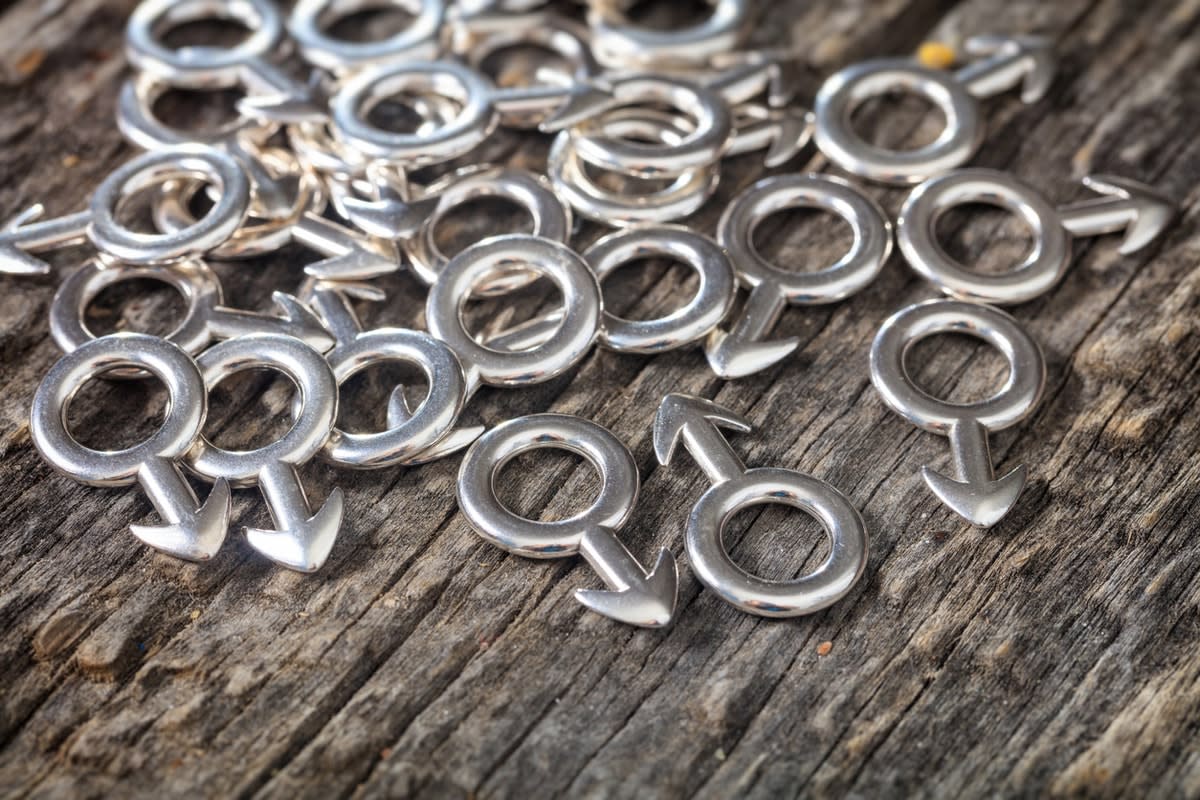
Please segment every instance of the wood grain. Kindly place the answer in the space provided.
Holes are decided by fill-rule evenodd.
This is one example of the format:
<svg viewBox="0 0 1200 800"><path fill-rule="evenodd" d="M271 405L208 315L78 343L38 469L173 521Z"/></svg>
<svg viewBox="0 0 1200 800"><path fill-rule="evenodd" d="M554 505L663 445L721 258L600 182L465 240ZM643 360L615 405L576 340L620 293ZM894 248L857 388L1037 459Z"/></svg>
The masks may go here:
<svg viewBox="0 0 1200 800"><path fill-rule="evenodd" d="M801 352L772 370L734 383L713 379L698 349L645 358L595 351L572 376L524 391L482 391L466 418L490 425L533 410L577 413L610 427L631 446L643 475L642 503L624 532L635 555L669 546L682 559L682 524L706 481L689 460L657 468L649 428L660 397L675 390L717 399L757 424L733 443L749 465L795 467L834 483L864 512L873 548L864 581L829 611L791 622L755 619L725 606L683 569L678 623L664 633L633 630L584 611L571 592L598 581L576 560L540 563L513 558L481 542L455 510L455 458L413 470L350 474L313 464L303 471L317 498L337 484L347 491L347 526L323 572L306 577L270 567L234 539L210 565L185 565L140 547L125 528L154 514L136 491L87 489L55 475L31 448L25 414L36 383L58 356L45 324L55 280L5 280L0 299L0 749L0 793L16 796L755 796L1200 796L1200 540L1196 534L1200 365L1200 140L1200 1L789 0L765 5L755 41L794 49L812 82L855 60L991 31L1043 33L1056 39L1062 69L1048 98L1030 107L1009 96L986 102L990 136L976 163L1013 171L1061 203L1083 196L1082 175L1107 171L1154 183L1183 203L1183 217L1161 241L1134 257L1119 257L1112 237L1080 242L1073 268L1053 293L1013 310L1045 347L1050 375L1046 400L1031 420L992 439L999 470L1028 463L1033 480L1012 515L992 531L969 530L923 488L918 468L948 462L947 444L888 413L867 380L866 357L875 330L891 311L934 294L897 257L868 291L838 306L788 310L777 334L801 337ZM133 154L112 123L128 2L18 0L0 15L0 210L9 214L40 200L55 214L77 209L106 172ZM736 561L769 577L793 575L821 558L820 535L801 515L766 507L738 516L728 541ZM589 468L538 456L514 469L505 500L533 516L566 514L598 488ZM75 429L116 445L149 433L162 393L122 383L94 388L71 414ZM986 348L944 337L919 351L918 380L947 397L981 396L1002 379L1004 364ZM266 435L287 409L287 387L250 375L221 392L206 431L228 443ZM835 260L844 242L835 225L787 214L764 225L762 246L782 264L813 268ZM1024 244L1020 229L999 213L955 216L946 235L959 257L990 270L1012 262ZM293 288L308 254L291 248L263 264L218 266L230 297L264 308L271 288ZM608 302L621 313L649 315L675 305L687 273L655 264L608 287ZM373 324L421 324L422 289L400 274L383 281L391 299L363 313ZM108 327L165 329L169 297L106 303L97 320ZM727 161L718 195L690 222L709 233L729 197L764 173L752 155ZM874 112L889 141L920 140L931 124L917 103ZM546 143L501 133L485 156L539 167ZM352 415L378 420L387 377L363 381ZM267 521L255 493L237 493L237 525ZM894 214L903 193L869 189ZM787 169L826 169L811 151ZM85 252L55 254L57 268L69 271ZM495 305L478 312L498 325L504 313ZM585 226L581 246L600 232Z"/></svg>

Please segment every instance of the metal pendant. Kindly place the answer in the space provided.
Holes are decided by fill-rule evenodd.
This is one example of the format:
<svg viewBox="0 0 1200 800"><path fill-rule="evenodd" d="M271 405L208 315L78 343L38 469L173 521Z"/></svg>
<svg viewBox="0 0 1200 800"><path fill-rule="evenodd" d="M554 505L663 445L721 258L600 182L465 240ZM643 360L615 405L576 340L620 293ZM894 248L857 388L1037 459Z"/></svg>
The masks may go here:
<svg viewBox="0 0 1200 800"><path fill-rule="evenodd" d="M249 545L279 565L302 572L314 572L324 564L340 530L343 511L343 492L336 487L317 513L313 514L296 469L319 453L332 432L337 417L338 383L329 365L319 353L295 338L271 334L253 334L221 342L203 353L196 359L208 391L234 373L248 369L263 368L280 372L292 381L300 398L300 409L290 430L274 443L250 451L230 451L217 447L200 434L186 455L188 468L208 480L225 480L235 487L258 486L268 506L276 530L245 529Z"/></svg>
<svg viewBox="0 0 1200 800"><path fill-rule="evenodd" d="M1009 173L980 168L958 170L926 181L909 193L898 218L897 237L901 251L913 269L950 297L1000 304L1014 304L1034 299L1056 286L1070 265L1073 238L1121 232L1125 237L1119 249L1121 254L1131 254L1151 243L1166 227L1175 215L1174 203L1145 184L1114 176L1099 175L1086 177L1082 184L1104 196L1057 208L1039 192ZM952 208L982 202L998 205L1022 219L1032 231L1034 241L1028 257L1012 271L997 275L987 275L972 271L949 256L939 242L935 231L939 219Z"/></svg>
<svg viewBox="0 0 1200 800"><path fill-rule="evenodd" d="M629 22L620 11L620 4L596 3L590 5L588 19L593 34L593 49L598 60L610 69L677 69L685 67L705 66L715 57L737 49L747 35L750 10L749 0L710 0L712 11L703 22L667 31L637 26Z"/></svg>
<svg viewBox="0 0 1200 800"><path fill-rule="evenodd" d="M131 532L141 541L171 556L194 561L206 561L215 555L225 539L232 505L228 482L218 479L202 505L175 462L184 456L200 434L207 413L207 394L200 372L188 354L175 345L160 338L138 333L118 333L88 342L62 358L46 375L35 394L30 419L30 435L41 456L59 471L82 483L95 486L119 486L138 483L163 521L163 526L130 525ZM66 427L66 412L73 396L91 379L108 375L114 368L150 373L165 384L168 394L165 418L158 430L145 442L117 451L96 451L75 441Z"/></svg>
<svg viewBox="0 0 1200 800"><path fill-rule="evenodd" d="M787 306L827 304L840 301L869 285L882 269L892 251L892 224L877 203L843 180L824 175L798 174L762 179L733 199L718 224L718 241L728 251L742 285L751 289L743 308L728 329L716 329L710 334L705 351L714 373L727 379L747 376L771 366L791 354L800 343L794 338L767 341L767 337ZM793 272L776 267L760 255L753 243L754 232L761 221L772 213L796 207L814 208L836 214L849 224L855 237L851 250L832 266L815 272Z"/></svg>
<svg viewBox="0 0 1200 800"><path fill-rule="evenodd" d="M435 58L440 48L438 38L443 19L445 3L441 0L388 0L366 4L359 0L299 0L294 6L288 21L288 28L303 58L309 63L338 75L344 75L367 66L404 60L412 61ZM336 22L366 8L381 9L390 5L412 14L412 19L404 30L379 41L359 42L337 38L327 32Z"/></svg>
<svg viewBox="0 0 1200 800"><path fill-rule="evenodd" d="M1027 469L1023 464L1001 478L995 479L986 434L1009 427L1029 416L1041 398L1047 376L1043 356L1035 340L1008 314L989 306L955 300L932 300L905 308L888 319L875 337L870 356L871 379L884 401L892 410L923 430L949 437L956 475L952 478L924 466L921 473L930 490L945 504L975 527L987 528L999 522L1014 505L1026 482ZM905 366L905 355L916 342L939 333L967 334L985 341L1001 352L1008 361L1009 376L1002 390L986 400L970 403L950 403L928 395L915 384Z"/></svg>
<svg viewBox="0 0 1200 800"><path fill-rule="evenodd" d="M910 185L965 164L975 154L986 135L978 101L1022 85L1021 99L1028 104L1039 101L1047 92L1056 69L1050 41L1039 37L1012 37L989 35L972 37L965 44L965 51L978 59L953 73L925 68L912 59L877 59L849 66L827 79L817 94L814 107L816 146L839 167L859 177L886 184ZM871 144L853 129L852 118L856 109L869 99L898 91L915 93L939 108L947 124L940 136L929 145L907 150L892 150Z"/></svg>
<svg viewBox="0 0 1200 800"><path fill-rule="evenodd" d="M470 447L460 468L457 485L458 505L479 536L511 553L531 558L562 558L581 554L606 584L609 590L576 590L576 599L592 610L616 620L638 626L661 627L669 624L675 611L677 591L677 567L670 551L661 549L652 569L647 571L618 539L617 531L632 515L640 486L636 463L627 447L608 430L588 420L561 414L535 414L506 422L490 430ZM527 519L508 510L495 494L495 482L502 467L521 453L548 447L566 450L585 458L601 476L601 487L595 503L587 510L566 520L546 522Z"/></svg>
<svg viewBox="0 0 1200 800"><path fill-rule="evenodd" d="M796 471L773 468L747 469L722 434L720 426L744 432L751 430L750 422L729 410L704 399L673 393L662 400L654 424L654 446L659 463L668 465L680 441L713 483L693 507L687 523L686 542L689 564L700 580L726 602L749 613L767 617L792 617L813 613L827 607L846 595L860 578L867 564L868 542L864 521L849 500L830 484ZM817 519L830 539L830 555L814 572L786 581L767 580L751 575L732 561L722 543L723 530L729 519L746 507L767 503L781 503L802 510Z"/></svg>

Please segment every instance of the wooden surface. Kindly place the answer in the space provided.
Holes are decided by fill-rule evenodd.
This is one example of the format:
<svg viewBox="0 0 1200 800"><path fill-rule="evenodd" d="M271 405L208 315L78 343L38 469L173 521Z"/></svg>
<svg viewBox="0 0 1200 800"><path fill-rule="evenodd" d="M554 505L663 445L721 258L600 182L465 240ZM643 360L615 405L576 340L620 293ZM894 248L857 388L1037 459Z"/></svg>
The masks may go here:
<svg viewBox="0 0 1200 800"><path fill-rule="evenodd" d="M1062 67L1048 98L1028 108L1011 95L986 103L990 136L976 163L1015 171L1059 203L1084 196L1077 179L1089 172L1114 172L1155 184L1185 204L1182 218L1163 239L1135 257L1118 257L1113 237L1080 242L1074 266L1056 291L1013 310L1044 346L1050 374L1045 402L1029 421L992 439L998 469L1029 464L1032 479L1013 514L990 532L967 528L924 489L918 468L948 463L946 440L918 431L885 409L866 377L869 341L890 311L933 294L897 257L868 291L837 307L790 309L776 332L801 337L802 351L778 367L732 384L713 379L697 349L647 359L596 351L572 377L528 390L480 393L465 419L490 424L541 409L580 414L610 427L632 447L643 474L643 501L623 535L640 558L666 545L681 558L679 620L666 632L636 631L583 610L571 593L600 583L578 559L538 563L508 556L478 539L455 509L456 457L419 469L349 474L313 464L303 472L318 499L337 484L347 491L347 525L323 572L307 577L270 567L234 535L214 563L196 567L153 554L127 533L127 523L155 519L138 491L86 489L52 473L31 448L26 416L34 385L58 357L45 323L55 281L4 279L0 300L0 794L42 796L683 796L1200 796L1200 538L1197 525L1200 254L1196 206L1200 156L1200 1L791 0L772 3L756 39L793 46L808 68L803 97L841 64L980 32L1039 32L1056 38ZM708 396L751 418L757 430L733 441L748 464L809 471L846 491L870 525L871 558L862 583L829 611L794 621L768 621L741 614L700 588L681 553L685 513L707 484L689 458L662 469L653 460L649 427L659 399L672 390ZM19 1L0 12L0 203L5 215L42 200L53 214L77 209L106 172L133 154L112 124L127 0ZM792 575L822 557L819 529L800 514L765 507L738 517L728 539L737 562L769 577ZM119 383L90 389L71 417L91 443L128 444L151 430L163 396L151 388ZM567 457L536 456L510 470L506 500L523 512L553 516L583 507L596 478ZM917 353L922 384L953 398L979 397L1002 380L1003 362L986 348L943 336ZM228 445L281 428L287 388L250 375L219 390L207 430ZM846 242L838 228L799 214L772 218L761 239L765 251L797 269L831 262ZM1020 230L998 213L955 217L945 233L957 255L987 270L1013 262L1024 245ZM307 253L291 249L269 263L219 266L230 298L262 308L271 288L294 288ZM648 315L672 306L682 272L652 265L606 292L614 309ZM420 324L421 289L401 274L383 282L393 299L366 314L373 323ZM164 327L165 297L159 294L98 310L100 327ZM762 173L753 156L727 162L721 190L692 223L710 233L726 200ZM883 118L888 141L927 138L934 124L910 103ZM539 166L545 143L503 133L486 156ZM380 420L386 380L363 381L349 416ZM236 524L267 522L255 492L235 498ZM869 189L894 214L903 193ZM810 149L788 169L825 169ZM63 271L78 263L82 251L53 257Z"/></svg>

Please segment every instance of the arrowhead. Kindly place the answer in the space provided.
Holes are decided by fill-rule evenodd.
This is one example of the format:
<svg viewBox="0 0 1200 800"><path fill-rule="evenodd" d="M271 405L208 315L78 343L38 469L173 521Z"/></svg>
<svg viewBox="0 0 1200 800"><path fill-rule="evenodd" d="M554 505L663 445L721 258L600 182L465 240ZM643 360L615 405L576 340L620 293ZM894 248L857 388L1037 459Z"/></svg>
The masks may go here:
<svg viewBox="0 0 1200 800"><path fill-rule="evenodd" d="M334 347L336 343L334 336L327 330L316 315L305 305L293 296L276 290L272 295L273 302L283 312L283 320L286 334L303 341L311 347L323 353Z"/></svg>
<svg viewBox="0 0 1200 800"><path fill-rule="evenodd" d="M137 538L146 544L172 556L192 561L206 561L215 556L225 540L231 511L231 495L229 485L225 479L220 479L215 482L206 502L186 520L178 524L159 526L130 525L130 529Z"/></svg>
<svg viewBox="0 0 1200 800"><path fill-rule="evenodd" d="M306 266L305 273L309 276L320 279L337 281L362 280L374 278L397 271L400 266L399 260L394 254L390 256L364 247L360 247L343 255L330 257Z"/></svg>
<svg viewBox="0 0 1200 800"><path fill-rule="evenodd" d="M951 479L927 467L922 468L922 475L928 486L941 501L975 527L988 528L1000 521L1011 509L1024 487L1027 474L1026 466L1021 465L1000 479L979 483L967 483Z"/></svg>
<svg viewBox="0 0 1200 800"><path fill-rule="evenodd" d="M572 92L563 106L539 125L539 130L545 133L551 133L572 127L586 120L594 117L617 104L617 99L609 87L596 85L585 85L580 89Z"/></svg>
<svg viewBox="0 0 1200 800"><path fill-rule="evenodd" d="M653 428L653 439L656 456L661 465L669 464L684 428L687 424L704 423L748 433L753 428L746 419L709 400L681 394L669 394L661 402L656 415Z"/></svg>
<svg viewBox="0 0 1200 800"><path fill-rule="evenodd" d="M327 110L318 105L309 97L302 95L256 95L242 98L237 104L238 111L248 117L262 122L286 124L296 124L309 122L322 123L328 118Z"/></svg>
<svg viewBox="0 0 1200 800"><path fill-rule="evenodd" d="M44 261L9 243L0 243L0 272L15 275L43 275L50 273L50 266ZM34 204L13 217L0 228L0 239L4 239L4 234L15 234L25 225L41 218L44 213L44 207L40 204Z"/></svg>
<svg viewBox="0 0 1200 800"><path fill-rule="evenodd" d="M409 238L418 231L423 223L435 212L440 201L439 197L434 196L415 201L407 202L396 199L384 199L376 201L366 201L356 198L345 198L342 203L350 222L368 235L391 240Z"/></svg>
<svg viewBox="0 0 1200 800"><path fill-rule="evenodd" d="M266 530L247 528L246 535L250 546L276 563L293 570L309 573L317 571L324 564L338 535L343 515L344 496L341 489L337 488L331 493L319 512L303 523L286 530Z"/></svg>
<svg viewBox="0 0 1200 800"><path fill-rule="evenodd" d="M781 166L792 159L808 144L814 131L815 117L811 111L788 111L778 121L779 128L765 156L765 165L769 168Z"/></svg>
<svg viewBox="0 0 1200 800"><path fill-rule="evenodd" d="M671 622L676 605L678 580L677 567L674 557L670 551L662 549L653 570L639 583L621 591L577 589L575 596L578 601L595 612L624 623L651 628L664 627Z"/></svg>
<svg viewBox="0 0 1200 800"><path fill-rule="evenodd" d="M742 340L727 332L717 329L710 334L705 347L705 354L712 370L722 379L733 379L748 376L774 365L794 352L801 342L795 337L784 339L760 342Z"/></svg>
<svg viewBox="0 0 1200 800"><path fill-rule="evenodd" d="M1174 218L1176 211L1174 203L1167 197L1144 183L1113 175L1089 175L1083 179L1084 185L1095 192L1128 200L1134 205L1133 219L1126 228L1125 237L1119 249L1122 255L1131 254L1146 246L1158 236Z"/></svg>
<svg viewBox="0 0 1200 800"><path fill-rule="evenodd" d="M295 191L291 189L286 181L273 177L264 166L256 171L253 186L253 195L256 203L255 212L261 211L264 216L273 219L280 219L288 217L293 211L295 196Z"/></svg>
<svg viewBox="0 0 1200 800"><path fill-rule="evenodd" d="M1053 41L1047 37L1032 36L979 35L968 39L964 45L965 51L970 55L983 57L997 55L1021 56L1023 70L1021 97L1023 102L1029 104L1039 101L1048 91L1056 72L1056 62L1053 50Z"/></svg>

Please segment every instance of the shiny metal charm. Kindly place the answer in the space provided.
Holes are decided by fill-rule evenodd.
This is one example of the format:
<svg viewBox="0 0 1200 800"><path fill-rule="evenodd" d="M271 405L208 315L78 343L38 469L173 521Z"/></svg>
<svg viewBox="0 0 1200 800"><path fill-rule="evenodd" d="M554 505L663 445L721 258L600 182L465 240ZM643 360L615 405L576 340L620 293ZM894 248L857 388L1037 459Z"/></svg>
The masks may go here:
<svg viewBox="0 0 1200 800"><path fill-rule="evenodd" d="M87 210L49 219L43 219L44 207L40 204L35 204L17 215L0 228L0 273L28 276L49 274L51 265L31 254L66 247L86 241L91 215Z"/></svg>
<svg viewBox="0 0 1200 800"><path fill-rule="evenodd" d="M576 590L576 599L592 610L616 620L644 627L668 626L674 614L677 592L677 567L670 551L661 549L652 569L647 571L618 539L617 531L630 518L637 500L639 484L637 465L627 447L608 430L588 420L562 414L535 414L506 422L490 430L470 447L459 470L457 489L459 505L470 524L482 538L512 553L531 558L562 558L580 554L608 586L608 590ZM495 485L500 470L512 459L525 452L546 447L566 450L585 458L601 476L599 496L589 509L569 519L547 522L531 520L512 513L496 496Z"/></svg>
<svg viewBox="0 0 1200 800"><path fill-rule="evenodd" d="M912 59L877 59L849 66L827 79L818 93L814 106L816 146L839 167L859 177L886 184L910 185L965 164L979 148L986 134L977 99L1000 94L1021 84L1021 98L1025 103L1035 103L1047 93L1056 69L1050 41L1039 37L975 36L965 42L965 51L978 59L953 73L925 68ZM947 122L944 131L930 144L910 150L893 150L872 145L855 132L851 116L868 99L897 91L913 92L938 107Z"/></svg>
<svg viewBox="0 0 1200 800"><path fill-rule="evenodd" d="M296 470L320 451L331 434L337 417L338 389L336 378L323 356L297 339L273 334L254 334L221 342L196 358L208 391L234 373L248 369L263 368L281 372L293 382L300 397L300 409L290 430L276 442L251 451L229 451L215 446L200 434L186 455L188 467L207 480L226 480L238 488L258 485L269 509L277 530L245 529L249 545L276 563L301 572L314 572L324 564L340 530L343 508L343 492L336 487L316 515L312 511Z"/></svg>
<svg viewBox="0 0 1200 800"><path fill-rule="evenodd" d="M323 217L312 211L307 211L289 229L292 240L326 258L306 265L304 271L307 276L323 280L362 281L389 274L400 269L399 256L393 243L367 237L352 229Z"/></svg>
<svg viewBox="0 0 1200 800"><path fill-rule="evenodd" d="M345 74L370 65L402 60L422 60L436 57L439 51L438 36L444 13L444 0L387 0L365 3L361 0L297 0L288 21L288 28L305 60L336 75ZM367 8L383 8L395 6L414 16L404 30L382 40L365 42L350 41L334 37L328 31L337 21Z"/></svg>
<svg viewBox="0 0 1200 800"><path fill-rule="evenodd" d="M617 70L644 69L675 69L708 65L713 57L737 49L745 37L750 14L750 0L710 0L711 14L700 23L671 30L660 30L636 26L628 21L620 11L620 4L604 2L590 4L588 20L593 36L593 49L597 59L607 67Z"/></svg>
<svg viewBox="0 0 1200 800"><path fill-rule="evenodd" d="M812 613L828 607L847 594L861 576L867 563L868 537L860 514L843 494L826 482L793 470L770 468L747 469L718 427L746 432L752 428L747 420L705 399L673 393L662 400L654 424L654 447L659 463L668 465L680 441L713 484L695 504L689 517L685 541L690 566L702 582L726 602L749 613L767 617L793 617ZM780 503L797 508L816 518L830 539L830 555L814 572L788 581L766 580L749 574L731 560L722 543L724 525L741 509L764 503Z"/></svg>
<svg viewBox="0 0 1200 800"><path fill-rule="evenodd" d="M1036 341L1009 315L990 306L954 300L933 300L907 307L889 318L877 333L870 355L871 379L887 406L921 429L949 437L955 469L954 479L925 466L921 472L926 484L941 501L974 526L986 528L998 523L1015 503L1026 482L1027 468L1022 464L1003 477L995 479L986 434L1012 426L1030 414L1040 401L1046 378L1045 362ZM992 345L1006 357L1010 371L1003 389L987 400L963 404L945 402L927 394L913 382L905 366L905 355L916 342L939 333L969 334Z"/></svg>
<svg viewBox="0 0 1200 800"><path fill-rule="evenodd" d="M58 347L69 353L96 337L86 326L86 312L89 305L109 286L132 280L152 280L167 284L181 295L186 307L183 317L165 338L192 355L198 354L214 340L227 339L252 333L274 333L299 339L319 351L326 351L334 345L334 338L311 311L294 296L277 291L271 296L281 316L229 308L224 305L222 289L215 273L204 262L192 261L160 266L143 266L120 263L105 265L94 259L87 262L65 279L54 296L49 313L50 331ZM144 377L145 372L114 370L109 374L118 377Z"/></svg>
<svg viewBox="0 0 1200 800"><path fill-rule="evenodd" d="M61 472L79 482L95 486L119 486L138 483L165 524L159 526L131 525L130 529L139 540L167 554L187 560L206 561L215 555L225 539L232 504L228 482L218 479L202 505L175 462L183 456L201 433L207 410L207 395L199 370L190 357L177 346L154 336L134 333L117 333L87 343L62 358L45 376L35 395L30 418L30 431L33 442L44 459ZM107 375L114 367L149 372L164 383L169 394L165 419L153 436L138 445L118 451L96 451L77 442L66 428L66 414L71 400L89 380Z"/></svg>
<svg viewBox="0 0 1200 800"><path fill-rule="evenodd" d="M1133 253L1149 244L1164 230L1175 214L1174 203L1145 184L1114 176L1097 175L1084 178L1084 185L1104 196L1056 209L1041 193L1008 173L982 168L956 170L922 183L911 192L898 216L897 237L902 254L917 273L936 285L945 294L963 299L1000 304L1015 304L1033 299L1052 289L1065 274L1072 259L1072 238L1120 232L1126 236L1119 249L1122 254ZM974 203L991 203L1018 215L1031 229L1034 242L1029 255L1013 271L998 275L975 273L949 256L937 239L936 226L942 215L952 208Z"/></svg>
<svg viewBox="0 0 1200 800"><path fill-rule="evenodd" d="M705 352L713 372L726 379L743 377L765 369L791 354L800 343L795 338L765 341L787 305L813 305L837 302L868 286L881 271L892 249L891 222L878 204L845 181L824 175L797 174L762 179L732 200L718 224L718 241L728 252L742 285L751 290L743 308L729 329L717 329L710 333ZM814 272L791 272L765 261L753 244L755 228L764 218L779 211L799 207L817 208L838 215L851 226L855 240L849 252L831 267Z"/></svg>
<svg viewBox="0 0 1200 800"><path fill-rule="evenodd" d="M358 469L371 469L427 462L435 446L437 456L447 455L468 445L484 431L480 426L453 430L466 398L467 383L458 359L446 345L423 332L393 328L382 328L364 331L351 305L351 297L382 301L382 293L368 285L310 282L304 293L309 303L336 337L337 344L326 356L340 387L357 372L381 363L399 361L412 364L422 369L429 387L428 395L415 411L408 406L403 386L396 387L389 400L386 431L376 433L350 433L335 427L322 452L324 458L339 466Z"/></svg>

